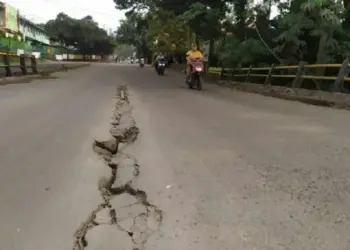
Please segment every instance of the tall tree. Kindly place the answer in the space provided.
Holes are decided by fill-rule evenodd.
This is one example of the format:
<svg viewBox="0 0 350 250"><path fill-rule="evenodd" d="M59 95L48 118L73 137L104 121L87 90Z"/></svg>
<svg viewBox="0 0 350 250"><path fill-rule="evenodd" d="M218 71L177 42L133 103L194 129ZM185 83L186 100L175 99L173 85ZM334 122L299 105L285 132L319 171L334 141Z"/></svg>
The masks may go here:
<svg viewBox="0 0 350 250"><path fill-rule="evenodd" d="M130 13L143 13L147 25L142 25L143 29L136 35L139 39L143 39L147 43L149 48L154 50L163 48L169 51L174 47L187 46L193 35L198 41L210 40L216 56L219 57L221 63L229 64L238 63L280 63L295 64L302 60L309 62L325 63L350 56L350 0L263 0L261 4L255 4L253 0L186 0L114 0L117 8L126 10ZM120 30L124 37L131 36L126 33L126 26L121 26ZM278 13L271 14L273 7L277 7Z"/></svg>
<svg viewBox="0 0 350 250"><path fill-rule="evenodd" d="M104 55L112 53L115 47L115 40L108 35L106 31L98 27L98 25L91 16L87 16L81 19L72 18L67 15L63 13L59 13L56 18L56 19L48 21L45 25L45 29L49 34L50 36L57 37L61 43L62 43L66 46L71 46L76 47L79 53L86 54L102 54Z"/></svg>

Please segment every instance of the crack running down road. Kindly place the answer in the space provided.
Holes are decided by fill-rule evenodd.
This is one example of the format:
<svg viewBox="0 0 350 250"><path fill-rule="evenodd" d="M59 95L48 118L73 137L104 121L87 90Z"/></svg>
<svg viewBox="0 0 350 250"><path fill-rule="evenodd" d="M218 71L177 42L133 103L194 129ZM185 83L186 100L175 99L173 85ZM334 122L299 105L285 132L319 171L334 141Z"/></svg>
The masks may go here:
<svg viewBox="0 0 350 250"><path fill-rule="evenodd" d="M55 74L56 79L36 80L26 84L0 86L0 222L0 247L7 250L72 249L73 245L88 250L132 249L147 250L174 249L178 250L251 249L350 250L348 237L350 230L350 131L350 111L318 107L251 94L205 84L202 91L191 91L184 85L183 76L169 70L164 77L157 76L152 68L110 64L94 64L87 68ZM116 85L127 86L128 103L116 98ZM153 204L164 212L159 213L147 203ZM119 108L113 115L113 108Z"/></svg>
<svg viewBox="0 0 350 250"><path fill-rule="evenodd" d="M139 166L135 158L125 154L119 150L119 145L123 143L128 144L135 141L139 132L134 120L131 118L131 108L129 103L128 94L126 86L119 85L117 89L117 101L112 123L114 124L111 133L114 136L110 140L101 142L95 141L93 145L94 150L102 157L111 170L109 177L104 177L100 179L98 186L103 202L99 204L90 214L74 234L75 239L73 250L84 250L88 245L87 235L89 231L98 226L108 224L115 227L129 236L132 243L130 250L140 250L144 249L147 240L154 232L158 231L162 221L162 211L155 206L148 202L146 192L137 189L133 187L134 178L125 180L123 184L115 186L117 179L121 177L117 175L121 167L126 168L126 171L131 172L131 177L138 177L140 173ZM132 206L141 205L145 210L136 214L129 213L129 218L119 218L119 211L113 207L112 202L113 198L122 194L127 194L136 198L136 202L129 204L118 204L131 209ZM96 220L98 213L103 212L104 209L108 209L109 221L103 222L97 222ZM125 221L132 218L132 223L126 227L121 222ZM130 119L123 119L126 117Z"/></svg>

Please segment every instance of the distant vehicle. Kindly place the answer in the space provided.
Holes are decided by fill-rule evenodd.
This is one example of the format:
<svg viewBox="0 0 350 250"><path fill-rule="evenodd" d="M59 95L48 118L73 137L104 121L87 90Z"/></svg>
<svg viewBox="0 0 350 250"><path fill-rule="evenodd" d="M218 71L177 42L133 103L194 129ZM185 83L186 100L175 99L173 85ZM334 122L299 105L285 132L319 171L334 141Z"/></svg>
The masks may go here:
<svg viewBox="0 0 350 250"><path fill-rule="evenodd" d="M145 63L144 58L140 58L139 60L139 64L141 68L143 68Z"/></svg>
<svg viewBox="0 0 350 250"><path fill-rule="evenodd" d="M157 75L163 76L165 72L166 64L166 60L164 59L160 59L160 60L156 62L155 66L156 72L159 74Z"/></svg>
<svg viewBox="0 0 350 250"><path fill-rule="evenodd" d="M134 63L134 59L132 58L130 61L131 65L132 64Z"/></svg>

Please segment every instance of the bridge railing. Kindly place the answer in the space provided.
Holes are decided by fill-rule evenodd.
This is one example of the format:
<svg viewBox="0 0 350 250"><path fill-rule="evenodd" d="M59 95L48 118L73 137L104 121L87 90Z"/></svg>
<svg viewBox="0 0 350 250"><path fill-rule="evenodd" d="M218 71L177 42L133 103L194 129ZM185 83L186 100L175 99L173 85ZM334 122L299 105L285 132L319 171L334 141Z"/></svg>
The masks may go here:
<svg viewBox="0 0 350 250"><path fill-rule="evenodd" d="M3 68L5 71L5 76L9 77L15 75L19 71L14 71L14 69L19 68L20 70L21 75L33 74L37 74L38 73L37 60L35 56L23 55L19 55L7 53L0 53L0 68Z"/></svg>
<svg viewBox="0 0 350 250"><path fill-rule="evenodd" d="M330 82L332 84L331 88L330 88L332 92L341 92L343 89L344 83L350 82L350 77L348 77L350 69L349 60L344 60L342 64L307 64L303 62L298 65L282 66L278 66L272 65L269 67L259 67L255 68L251 66L246 68L220 68L210 67L207 72L210 74L220 75L220 79L223 80L229 78L244 78L239 81L248 82L253 78L261 78L264 85L271 85L271 81L276 78L285 79L292 79L291 86L293 88L301 88L304 80L321 80ZM332 69L337 71L337 75L329 76L312 75L309 71L313 69ZM285 71L291 71L293 69L294 73L287 72ZM277 70L280 74L275 74Z"/></svg>

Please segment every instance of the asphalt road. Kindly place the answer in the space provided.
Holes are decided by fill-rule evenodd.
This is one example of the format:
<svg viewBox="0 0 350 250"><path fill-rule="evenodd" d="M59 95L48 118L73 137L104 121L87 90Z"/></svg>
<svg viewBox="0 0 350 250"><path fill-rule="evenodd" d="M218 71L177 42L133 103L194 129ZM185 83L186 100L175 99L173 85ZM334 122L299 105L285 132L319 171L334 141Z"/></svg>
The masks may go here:
<svg viewBox="0 0 350 250"><path fill-rule="evenodd" d="M97 179L106 172L102 163L91 150L92 139L107 136L116 83L125 83L129 86L134 117L141 131L139 139L127 150L137 158L141 168L138 186L147 192L148 200L164 211L163 226L147 241L146 250L175 249L179 250L250 249L346 250L350 248L348 237L350 230L350 132L350 112L310 106L304 104L233 91L222 87L205 84L201 92L187 89L183 82L183 76L175 72L168 72L166 76L159 78L151 68L98 64L89 67L63 73L56 79L36 81L26 84L0 86L0 150L1 167L0 178L0 248L8 250L71 249L73 233L100 199L96 189ZM88 236L91 250L127 249L127 237L123 238L113 229Z"/></svg>
<svg viewBox="0 0 350 250"><path fill-rule="evenodd" d="M97 181L103 173L104 168L101 162L93 152L91 147L93 139L108 136L109 126L109 120L114 104L113 99L115 95L116 85L113 69L102 67L89 67L56 74L60 78L54 79L33 81L29 83L0 86L0 114L2 118L0 124L0 157L1 161L0 178L0 249L14 250L55 249L71 249L74 231L85 218L92 208L100 199L96 186Z"/></svg>
<svg viewBox="0 0 350 250"><path fill-rule="evenodd" d="M350 112L319 107L239 92L222 87L205 85L203 91L188 90L183 82L183 77L174 71L163 77L157 76L153 70L128 67L120 67L119 80L129 83L133 95L134 115L141 130L140 139L133 150L141 165L141 185L153 202L165 211L163 227L158 236L150 239L147 249L158 250L171 248L185 250L201 249L210 250L214 249L265 250L270 249L327 250L332 249L343 250L350 249L349 233L350 225Z"/></svg>

